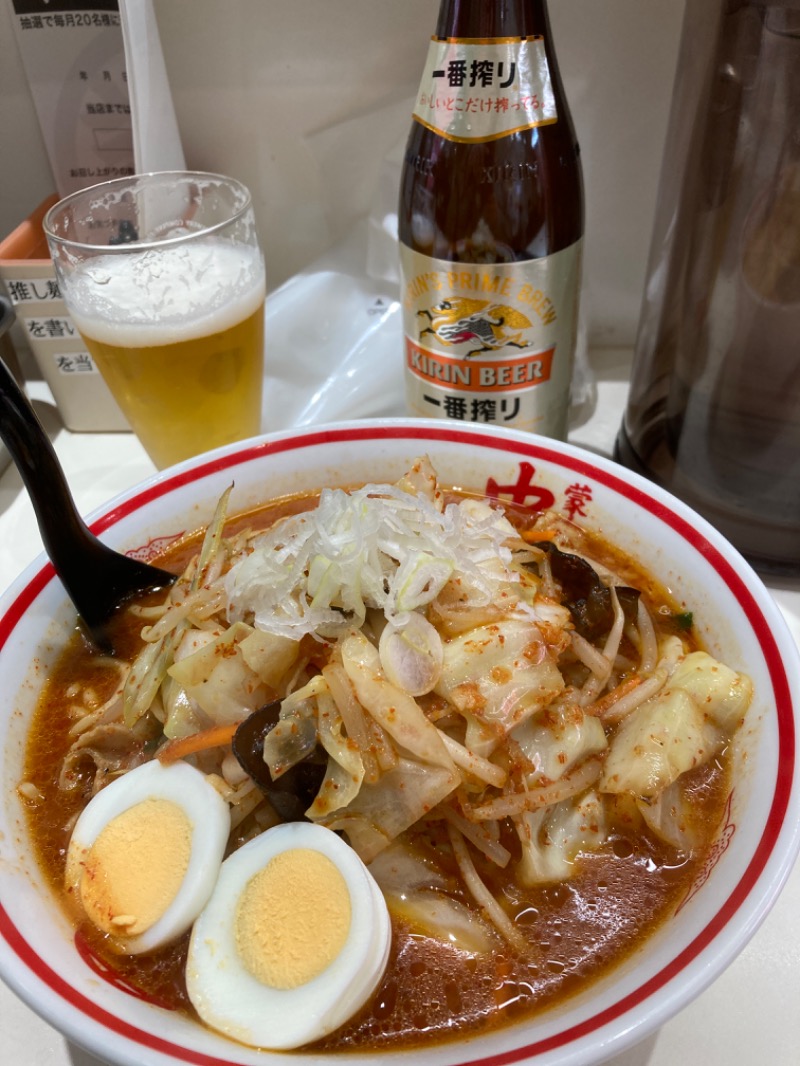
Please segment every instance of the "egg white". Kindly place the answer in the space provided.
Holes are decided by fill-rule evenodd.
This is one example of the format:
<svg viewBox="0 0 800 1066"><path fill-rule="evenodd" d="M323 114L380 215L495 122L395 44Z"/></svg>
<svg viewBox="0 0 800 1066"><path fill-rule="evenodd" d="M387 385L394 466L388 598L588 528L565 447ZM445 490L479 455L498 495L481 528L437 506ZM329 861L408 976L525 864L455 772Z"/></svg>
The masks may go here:
<svg viewBox="0 0 800 1066"><path fill-rule="evenodd" d="M156 922L138 936L114 938L118 949L131 954L150 952L176 939L189 929L211 895L221 866L231 827L229 807L203 773L186 763L163 764L155 760L135 768L106 786L93 797L76 822L68 848L66 876L67 886L77 889L83 873L83 863L97 837L115 818L142 802L152 799L169 801L182 809L191 826L190 856L187 868L178 891L165 911ZM151 831L157 835L160 827L155 822Z"/></svg>
<svg viewBox="0 0 800 1066"><path fill-rule="evenodd" d="M223 863L213 895L193 927L186 970L187 988L191 1000L200 1017L212 1028L250 1046L275 1050L288 1050L318 1039L340 1027L362 1006L377 987L386 969L391 941L391 924L383 893L357 854L333 832L312 823L295 822L276 826L243 846ZM237 951L235 922L238 902L248 884L275 856L294 849L310 849L322 853L335 865L348 887L351 909L350 927L341 950L323 971L297 988L277 989L262 983L246 968Z"/></svg>

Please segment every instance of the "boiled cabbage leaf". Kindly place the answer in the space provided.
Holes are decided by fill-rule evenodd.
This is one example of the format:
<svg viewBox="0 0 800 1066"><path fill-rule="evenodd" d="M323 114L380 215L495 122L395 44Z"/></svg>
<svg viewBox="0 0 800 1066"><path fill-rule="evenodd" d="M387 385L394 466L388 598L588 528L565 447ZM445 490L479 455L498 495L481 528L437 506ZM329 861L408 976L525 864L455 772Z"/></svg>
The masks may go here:
<svg viewBox="0 0 800 1066"><path fill-rule="evenodd" d="M526 784L531 787L544 779L557 780L588 756L597 754L607 749L608 743L604 729L598 718L587 714L575 703L541 711L514 729L511 734L511 739L518 744L524 756L534 769L525 775Z"/></svg>
<svg viewBox="0 0 800 1066"><path fill-rule="evenodd" d="M425 765L402 757L393 768L385 772L375 784L363 784L358 794L348 806L318 821L332 830L345 832L351 845L365 863L369 863L398 836L450 794L457 783L458 775L440 766Z"/></svg>
<svg viewBox="0 0 800 1066"><path fill-rule="evenodd" d="M522 884L529 886L568 879L576 873L576 859L580 853L597 849L604 843L606 832L604 812L600 796L593 790L580 797L569 799L541 811L527 812L514 819L522 849L522 855L517 867L517 874Z"/></svg>
<svg viewBox="0 0 800 1066"><path fill-rule="evenodd" d="M297 661L299 654L299 643L287 637L255 629L243 638L238 646L245 663L267 686L280 692L281 684L286 674Z"/></svg>
<svg viewBox="0 0 800 1066"><path fill-rule="evenodd" d="M498 741L532 715L549 704L565 687L564 679L550 655L538 629L532 622L508 619L497 623L477 628L454 638L445 644L442 672L434 690L462 712L468 712L490 729ZM478 754L488 754L485 749Z"/></svg>
<svg viewBox="0 0 800 1066"><path fill-rule="evenodd" d="M384 894L391 915L402 920L410 926L413 933L443 942L469 954L487 954L498 946L498 937L492 926L482 918L478 911L470 908L452 897L430 890L419 889L404 895Z"/></svg>
<svg viewBox="0 0 800 1066"><path fill-rule="evenodd" d="M268 690L257 674L248 666L238 646L238 642L251 633L251 628L242 623L236 623L228 629L203 644L198 632L191 633L192 638L201 644L198 650L174 662L167 672L185 691L188 695L215 724L233 724L245 719L268 699Z"/></svg>
<svg viewBox="0 0 800 1066"><path fill-rule="evenodd" d="M718 726L730 734L739 726L752 698L753 686L750 678L733 670L702 651L689 653L678 665L670 680L670 687L680 688L691 696L702 712L709 715Z"/></svg>
<svg viewBox="0 0 800 1066"><path fill-rule="evenodd" d="M719 730L700 710L689 694L682 689L670 687L640 706L623 721L612 738L600 783L601 791L613 793L627 792L643 798L654 798L685 772L706 762L720 747L722 738Z"/></svg>

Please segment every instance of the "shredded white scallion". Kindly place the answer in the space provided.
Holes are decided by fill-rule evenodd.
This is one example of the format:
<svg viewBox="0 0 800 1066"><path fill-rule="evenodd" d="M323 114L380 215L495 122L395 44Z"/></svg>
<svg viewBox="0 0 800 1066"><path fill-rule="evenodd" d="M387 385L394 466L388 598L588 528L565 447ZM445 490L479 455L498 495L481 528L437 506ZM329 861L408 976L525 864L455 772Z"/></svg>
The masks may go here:
<svg viewBox="0 0 800 1066"><path fill-rule="evenodd" d="M369 608L382 609L389 620L423 607L435 598L448 581L460 576L468 583L473 602L491 603L501 585L519 584L519 573L510 567L512 554L506 543L515 536L513 526L489 506L476 507L474 500L450 504L440 512L427 500L390 485L369 485L350 493L337 489L324 490L316 510L288 518L252 542L252 552L233 566L226 579L230 619L252 618L257 628L298 640L306 633L329 639L363 623Z"/></svg>

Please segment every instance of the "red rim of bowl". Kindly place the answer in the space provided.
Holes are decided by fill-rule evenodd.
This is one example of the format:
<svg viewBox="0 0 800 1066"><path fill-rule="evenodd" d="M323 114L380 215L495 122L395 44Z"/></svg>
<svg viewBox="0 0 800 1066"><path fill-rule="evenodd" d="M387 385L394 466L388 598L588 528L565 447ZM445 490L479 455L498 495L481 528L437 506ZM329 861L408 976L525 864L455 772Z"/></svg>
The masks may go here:
<svg viewBox="0 0 800 1066"><path fill-rule="evenodd" d="M359 425L325 428L260 439L211 455L208 460L184 466L153 480L94 521L90 527L98 535L163 495L235 465L256 461L266 455L333 442L406 438L440 440L523 454L590 478L634 502L676 532L706 559L741 605L760 644L775 694L778 730L778 754L775 790L763 835L742 877L700 934L674 959L643 985L587 1019L553 1035L501 1053L465 1060L460 1066L501 1066L564 1047L603 1028L643 1002L688 966L718 935L737 913L764 872L783 829L792 791L796 742L789 681L775 637L754 596L732 563L690 522L637 486L638 478L626 479L580 455L579 450L555 451L531 437L531 443L457 429L417 425L411 430L401 424ZM0 934L23 963L51 990L79 1012L118 1035L196 1066L235 1066L236 1059L220 1058L182 1047L120 1019L73 989L28 945L0 903ZM37 571L0 618L0 650L32 602L56 574L48 562Z"/></svg>

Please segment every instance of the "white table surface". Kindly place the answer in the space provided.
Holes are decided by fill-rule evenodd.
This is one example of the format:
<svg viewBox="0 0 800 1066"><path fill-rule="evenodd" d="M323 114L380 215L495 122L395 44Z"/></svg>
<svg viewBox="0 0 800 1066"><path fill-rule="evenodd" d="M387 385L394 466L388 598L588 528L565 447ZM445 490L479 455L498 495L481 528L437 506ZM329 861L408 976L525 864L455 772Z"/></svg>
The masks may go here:
<svg viewBox="0 0 800 1066"><path fill-rule="evenodd" d="M800 1065L800 870L796 867L775 907L744 951L719 979L690 1006L639 1045L609 1061L614 1066L792 1066ZM74 434L65 430L43 386L30 388L36 410L52 438L80 511L86 514L155 471L136 438L129 434ZM60 1036L0 983L0 1066L96 1066L102 1062ZM570 441L610 456L626 397L630 353L610 351L593 352L590 361L597 387L596 402L590 403L570 432ZM41 542L31 508L15 469L9 466L0 476L0 586L5 587L41 550ZM767 582L800 646L800 584ZM400 412L396 398L384 392L384 399L367 413L389 415ZM286 422L273 422L268 428L283 428Z"/></svg>

